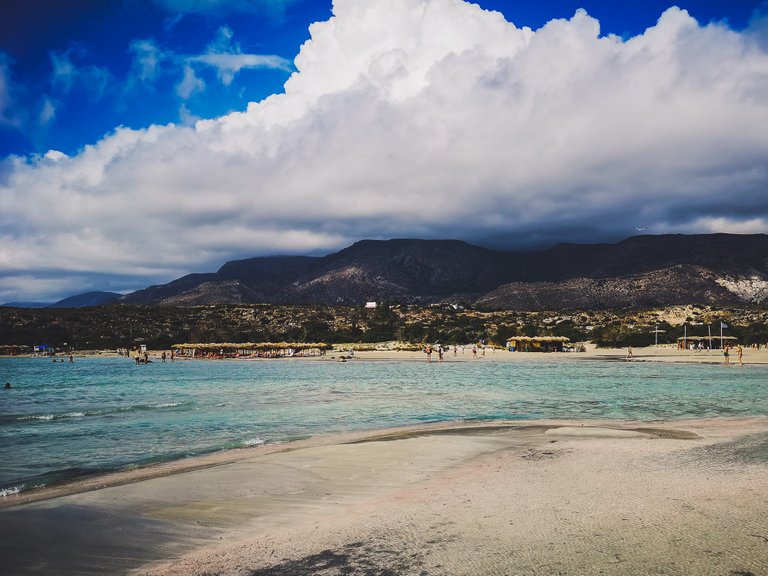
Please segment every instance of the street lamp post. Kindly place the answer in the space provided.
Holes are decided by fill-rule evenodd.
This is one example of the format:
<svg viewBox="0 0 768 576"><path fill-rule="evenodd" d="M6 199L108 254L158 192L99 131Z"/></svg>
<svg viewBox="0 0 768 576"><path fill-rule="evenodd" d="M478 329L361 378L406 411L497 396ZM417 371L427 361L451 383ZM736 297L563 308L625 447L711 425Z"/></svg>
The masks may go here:
<svg viewBox="0 0 768 576"><path fill-rule="evenodd" d="M658 324L656 324L654 330L652 331L655 335L655 345L654 354L658 353L657 352L658 342L658 335L659 333L663 333L666 331L658 329Z"/></svg>
<svg viewBox="0 0 768 576"><path fill-rule="evenodd" d="M687 323L684 323L685 330L684 339L685 346L686 350L688 349L687 340ZM700 326L704 324L700 322L690 322L692 326ZM696 340L697 336L693 338Z"/></svg>

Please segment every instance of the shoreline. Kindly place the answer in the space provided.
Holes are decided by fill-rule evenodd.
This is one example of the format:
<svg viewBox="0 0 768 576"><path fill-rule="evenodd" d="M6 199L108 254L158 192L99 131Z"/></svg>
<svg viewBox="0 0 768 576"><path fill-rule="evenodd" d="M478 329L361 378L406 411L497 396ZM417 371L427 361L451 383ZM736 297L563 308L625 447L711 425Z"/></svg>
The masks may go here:
<svg viewBox="0 0 768 576"><path fill-rule="evenodd" d="M224 447L180 458L174 458L152 463L136 463L74 477L40 486L24 487L30 481L20 480L8 485L0 496L0 509L19 504L34 502L170 475L227 464L246 458L254 451L266 454L297 449L348 437L365 436L407 430L419 425L405 425L380 431L360 429L342 433L283 439L255 446ZM521 362L549 362L594 361L627 362L625 351L617 349L598 349L593 347L584 353L553 353L489 351L485 357L472 358L471 352L447 358L444 362ZM721 357L713 355L674 350L670 347L662 351L655 349L649 355L644 348L630 361L639 362L684 363L722 365ZM391 362L426 363L425 355L421 352L380 350L356 352L351 362ZM493 420L434 421L426 430L431 430L442 427L484 426ZM743 368L756 367L768 363L768 350L748 350ZM625 426L630 420L607 420L597 418L582 420L590 426L600 422L610 426ZM505 426L512 428L528 425L532 420L521 418L503 421ZM282 359L298 361L338 361L332 355L325 358L300 357ZM270 362L277 359L200 359L213 362L254 361ZM553 425L560 425L567 420L556 417L545 421ZM121 358L115 353L97 355L103 357ZM737 369L742 368L734 361L731 366ZM183 362L195 361L184 357Z"/></svg>
<svg viewBox="0 0 768 576"><path fill-rule="evenodd" d="M515 361L551 361L596 360L647 362L667 362L701 364L723 364L724 360L722 350L701 351L679 350L673 345L665 345L637 348L633 348L633 358L627 360L627 349L619 348L600 348L588 343L584 352L510 352L503 348L488 348L484 357L480 352L476 358L472 357L471 346L463 346L455 357L452 349L446 351L444 362ZM278 360L303 361L354 361L358 360L373 361L417 361L426 362L426 355L421 351L409 351L385 349L355 351L351 358L347 350L338 350L330 351L324 356L302 356L267 358L193 358L178 355L174 360L178 362L222 362L241 361L268 362ZM743 365L761 365L768 364L768 348L755 349L744 348ZM128 361L132 360L107 350L74 352L74 358L124 358ZM0 358L37 358L45 360L51 357L26 354L22 355L0 355ZM148 356L155 362L160 362L163 350L150 350ZM739 366L736 352L731 350L730 366ZM432 363L439 363L435 352L432 357ZM64 355L58 355L54 358L64 358Z"/></svg>
<svg viewBox="0 0 768 576"><path fill-rule="evenodd" d="M443 576L505 573L547 575L582 573L758 574L768 562L768 500L768 416L692 418L676 420L616 420L603 417L585 419L580 411L575 418L459 420L318 435L291 441L226 450L89 477L0 497L0 552L12 574L130 574L134 576L269 576L362 573ZM626 362L624 349L571 353L516 353L488 350L484 359L465 352L463 362L519 362L520 372L575 361ZM426 362L423 352L368 351L355 353L354 362ZM640 349L634 361L686 362L688 352ZM745 380L761 383L764 369L747 350ZM726 368L697 368L690 373L707 378ZM411 371L441 375L452 371L426 367ZM698 360L721 365L715 352ZM465 363L457 374L481 374ZM297 358L293 360L332 361L336 359ZM348 373L344 365L329 371ZM607 371L622 374L624 369L618 366Z"/></svg>
<svg viewBox="0 0 768 576"><path fill-rule="evenodd" d="M571 425L575 422L582 426L621 429L627 429L623 424L649 425L657 422L619 421L600 419L590 420L554 419L532 420L489 420L477 421L469 420L438 422L426 424L318 435L287 442L281 442L224 450L125 469L97 473L80 478L0 496L0 510L22 505L109 488L227 465L251 458L321 446L397 440L427 435L455 434L466 434L505 430L524 430L532 428L555 428Z"/></svg>
<svg viewBox="0 0 768 576"><path fill-rule="evenodd" d="M455 420L375 429L322 434L296 440L219 450L213 452L144 465L137 465L126 469L101 472L83 477L0 496L0 510L33 503L187 473L233 464L245 460L323 446L395 441L433 435L468 434L509 431L546 430L578 426L586 430L603 429L644 433L650 436L683 439L696 437L685 433L678 434L674 431L690 425L696 426L710 424L714 425L764 422L768 429L768 416L745 416L741 417L724 417L692 418L676 420L617 420L601 418L561 419L554 418L536 419Z"/></svg>
<svg viewBox="0 0 768 576"><path fill-rule="evenodd" d="M314 574L318 563L332 560L346 569L380 566L404 574L487 574L514 567L517 574L590 573L600 567L607 573L641 574L665 567L677 574L759 572L768 557L766 526L768 478L768 417L638 422L563 420L457 422L321 436L285 445L261 446L193 459L180 467L156 466L122 478L114 477L29 502L2 503L0 545L12 573L31 574L40 557L51 559L46 574L64 574L76 567L90 566L88 574L127 572L157 576L220 574ZM702 546L720 553L702 556Z"/></svg>
<svg viewBox="0 0 768 576"><path fill-rule="evenodd" d="M674 430L688 422L743 422L764 420L768 426L768 416L746 416L742 417L719 417L670 420L650 420L646 421L597 418L593 419L583 418L576 420L571 418L478 420L452 420L421 424L409 424L396 427L322 434L299 439L217 450L211 452L142 465L138 464L123 469L109 470L50 484L0 495L0 510L13 507L130 484L232 464L251 458L334 444L356 444L370 442L399 440L429 435L484 433L490 431L522 431L530 429L552 429L577 425L586 429L605 428L614 430L645 431L652 435L660 432L660 426Z"/></svg>

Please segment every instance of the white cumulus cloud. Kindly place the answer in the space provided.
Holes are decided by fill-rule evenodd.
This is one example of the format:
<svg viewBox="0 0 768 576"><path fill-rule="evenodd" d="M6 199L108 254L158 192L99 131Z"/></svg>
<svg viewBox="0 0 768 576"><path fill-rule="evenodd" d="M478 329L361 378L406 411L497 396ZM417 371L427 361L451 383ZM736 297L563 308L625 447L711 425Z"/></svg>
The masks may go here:
<svg viewBox="0 0 768 576"><path fill-rule="evenodd" d="M277 55L244 53L239 44L233 41L233 32L227 25L219 28L215 39L199 54L180 54L162 47L153 39L136 39L129 45L132 56L132 66L126 82L126 91L131 92L140 86L153 87L164 70L180 76L176 86L176 92L183 99L189 98L192 94L204 91L206 87L205 81L197 75L202 69L211 68L215 70L218 80L227 87L231 84L236 74L245 69L275 69L290 73L293 69L290 61Z"/></svg>
<svg viewBox="0 0 768 576"><path fill-rule="evenodd" d="M74 48L70 48L62 52L51 52L50 56L52 67L52 86L55 92L65 95L76 88L87 94L89 100L93 102L100 100L107 90L112 79L112 75L107 68L94 65L81 65L73 61L73 57L83 57L82 50Z"/></svg>
<svg viewBox="0 0 768 576"><path fill-rule="evenodd" d="M629 39L600 35L599 23L583 11L534 31L506 21L502 15L459 0L335 0L333 18L310 27L311 37L302 47L284 93L250 104L246 110L188 126L153 126L143 130L119 129L74 157L18 159L0 187L0 269L21 278L54 268L73 274L133 274L156 282L191 271L211 270L228 258L260 254L324 252L364 237L453 237L514 247L563 240L621 239L642 224L649 231L768 231L768 55L754 34L736 32L721 24L700 25L686 11L671 7L645 33ZM192 72L179 94L200 89Z"/></svg>
<svg viewBox="0 0 768 576"><path fill-rule="evenodd" d="M138 39L131 42L129 50L133 54L131 72L128 78L128 87L131 88L136 84L144 84L151 85L157 80L160 74L162 62L167 58L166 53L160 48L154 40L148 39Z"/></svg>
<svg viewBox="0 0 768 576"><path fill-rule="evenodd" d="M193 64L201 64L215 68L218 77L224 85L230 85L237 73L244 69L278 69L288 72L292 70L291 63L282 57L274 55L247 54L242 52L240 45L232 42L233 32L228 26L224 26L219 29L217 37L208 47L206 52L200 55L186 57L185 62Z"/></svg>
<svg viewBox="0 0 768 576"><path fill-rule="evenodd" d="M56 115L56 106L52 100L46 97L45 96L42 103L39 115L39 123L42 125L48 124L53 121Z"/></svg>
<svg viewBox="0 0 768 576"><path fill-rule="evenodd" d="M196 75L192 66L186 65L184 68L183 76L179 83L176 86L176 93L183 99L187 99L196 92L202 92L205 88L205 82Z"/></svg>

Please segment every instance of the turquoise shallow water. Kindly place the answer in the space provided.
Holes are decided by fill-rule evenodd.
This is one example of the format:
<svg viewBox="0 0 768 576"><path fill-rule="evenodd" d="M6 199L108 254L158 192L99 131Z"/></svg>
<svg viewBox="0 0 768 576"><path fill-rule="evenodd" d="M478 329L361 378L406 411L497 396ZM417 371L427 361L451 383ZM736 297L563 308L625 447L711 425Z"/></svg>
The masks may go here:
<svg viewBox="0 0 768 576"><path fill-rule="evenodd" d="M54 363L42 358L0 358L0 383L11 382L14 388L0 391L0 494L64 481L80 476L254 444L278 442L324 433L380 428L427 422L472 419L597 418L624 420L651 420L733 416L768 415L768 366L726 367L716 365L594 361L494 362L492 357L472 362L437 363L381 361L324 362L283 360L265 361L184 361L138 365L125 358L78 358L74 364Z"/></svg>

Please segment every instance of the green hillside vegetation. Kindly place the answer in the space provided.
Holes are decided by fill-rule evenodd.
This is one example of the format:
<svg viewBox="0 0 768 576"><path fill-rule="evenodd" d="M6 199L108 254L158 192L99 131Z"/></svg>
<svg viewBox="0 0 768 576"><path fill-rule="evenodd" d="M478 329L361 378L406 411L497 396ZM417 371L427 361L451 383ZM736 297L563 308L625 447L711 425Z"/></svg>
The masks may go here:
<svg viewBox="0 0 768 576"><path fill-rule="evenodd" d="M415 343L439 341L446 344L464 344L481 341L503 346L510 336L566 336L573 342L591 341L602 347L648 346L654 343L654 330L659 329L659 344L672 343L683 334L685 324L689 336L706 336L708 324L713 335L719 335L720 321L728 324L727 335L736 337L745 345L768 342L768 308L724 308L700 306L684 306L638 311L594 311L554 312L490 311L439 305L429 307L392 305L385 303L374 309L355 307L257 305L227 305L184 307L117 305L75 309L30 309L0 308L0 345L30 346L42 343L84 350L124 348L144 344L155 349L169 348L173 343L238 342L286 342L367 343L398 341Z"/></svg>

